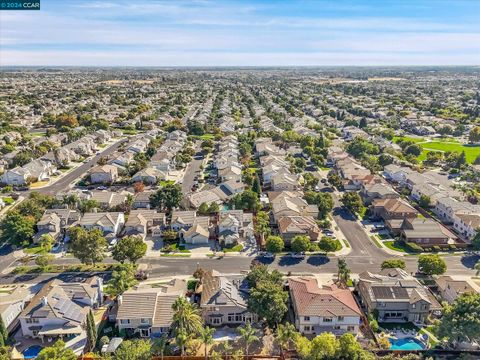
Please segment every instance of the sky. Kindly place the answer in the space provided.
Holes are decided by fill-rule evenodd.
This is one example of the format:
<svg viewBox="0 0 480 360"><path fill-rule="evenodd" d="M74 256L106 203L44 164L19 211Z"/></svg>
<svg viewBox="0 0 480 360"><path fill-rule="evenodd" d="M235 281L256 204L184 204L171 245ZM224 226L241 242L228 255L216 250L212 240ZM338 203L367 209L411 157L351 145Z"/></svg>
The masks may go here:
<svg viewBox="0 0 480 360"><path fill-rule="evenodd" d="M160 1L152 0L41 0L41 11L0 11L0 66L13 65L106 66L285 66L386 65L480 65L480 0L375 0L353 1L342 0L290 1L266 1L240 0L236 1L182 0Z"/></svg>

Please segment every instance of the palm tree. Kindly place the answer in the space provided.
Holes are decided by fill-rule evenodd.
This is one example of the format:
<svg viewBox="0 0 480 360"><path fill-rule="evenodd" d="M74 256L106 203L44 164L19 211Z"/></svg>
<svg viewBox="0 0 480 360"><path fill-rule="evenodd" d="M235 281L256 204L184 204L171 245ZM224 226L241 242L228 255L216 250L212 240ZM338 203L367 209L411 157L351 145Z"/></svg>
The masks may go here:
<svg viewBox="0 0 480 360"><path fill-rule="evenodd" d="M339 258L337 264L338 268L338 272L337 274L339 283L343 284L345 286L350 278L350 274L351 272L345 260L346 259Z"/></svg>
<svg viewBox="0 0 480 360"><path fill-rule="evenodd" d="M213 334L215 333L215 329L207 326L200 331L200 338L205 347L204 354L205 356L205 360L207 360L208 356L208 346L212 344L213 342Z"/></svg>
<svg viewBox="0 0 480 360"><path fill-rule="evenodd" d="M233 349L228 340L222 344L222 346L223 350L225 359L228 360L229 356L229 355Z"/></svg>
<svg viewBox="0 0 480 360"><path fill-rule="evenodd" d="M285 348L286 349L288 350L290 342L294 340L297 335L297 332L294 325L291 323L286 323L285 325L281 324L278 325L276 337L279 344L282 352Z"/></svg>
<svg viewBox="0 0 480 360"><path fill-rule="evenodd" d="M182 357L185 356L185 347L188 340L188 336L187 332L183 329L180 329L176 334L176 338L175 336L177 346L179 346L181 350L181 355Z"/></svg>
<svg viewBox="0 0 480 360"><path fill-rule="evenodd" d="M203 327L203 323L202 319L200 315L199 309L192 304L184 297L180 297L173 303L172 308L174 312L172 322L172 329L174 334L178 334L182 329L187 334L192 336L198 334Z"/></svg>
<svg viewBox="0 0 480 360"><path fill-rule="evenodd" d="M161 358L161 360L163 360L165 349L167 345L168 341L168 337L167 334L163 334L160 338L154 340L152 347L152 352L155 354L160 354Z"/></svg>
<svg viewBox="0 0 480 360"><path fill-rule="evenodd" d="M255 329L251 326L250 322L246 322L248 323L243 327L238 327L237 329L240 335L245 343L245 354L248 359L249 352L249 348L250 344L254 342L259 340L259 338L255 335L256 333Z"/></svg>

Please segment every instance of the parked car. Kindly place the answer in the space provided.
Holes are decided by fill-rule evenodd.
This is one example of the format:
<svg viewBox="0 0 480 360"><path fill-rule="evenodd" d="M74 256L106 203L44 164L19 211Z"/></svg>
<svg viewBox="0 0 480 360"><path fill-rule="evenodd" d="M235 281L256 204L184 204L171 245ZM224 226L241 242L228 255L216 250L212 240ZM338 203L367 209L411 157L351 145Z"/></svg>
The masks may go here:
<svg viewBox="0 0 480 360"><path fill-rule="evenodd" d="M260 253L260 256L266 258L275 258L275 254L273 253L267 252L264 252Z"/></svg>

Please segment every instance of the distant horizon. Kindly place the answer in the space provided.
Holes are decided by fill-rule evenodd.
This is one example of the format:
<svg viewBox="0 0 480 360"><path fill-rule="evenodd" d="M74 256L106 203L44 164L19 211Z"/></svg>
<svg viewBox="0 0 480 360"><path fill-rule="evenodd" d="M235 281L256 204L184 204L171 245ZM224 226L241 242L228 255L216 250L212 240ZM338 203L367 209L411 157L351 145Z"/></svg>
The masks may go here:
<svg viewBox="0 0 480 360"><path fill-rule="evenodd" d="M232 1L228 0L191 0L179 1L157 0L80 0L69 2L61 0L42 0L40 11L0 11L0 66L173 67L245 67L394 66L478 66L480 61L480 1L458 0L420 0L414 1L392 0L385 2L374 0L271 1L265 0Z"/></svg>
<svg viewBox="0 0 480 360"><path fill-rule="evenodd" d="M305 69L328 68L386 68L384 69L393 68L462 68L460 67L471 68L480 67L480 63L478 64L457 64L447 65L427 64L423 65L417 64L393 65L63 65L59 64L55 65L2 65L2 68L157 68L159 69L170 68L189 69L187 68L198 69L209 69L213 68L230 69L283 69Z"/></svg>

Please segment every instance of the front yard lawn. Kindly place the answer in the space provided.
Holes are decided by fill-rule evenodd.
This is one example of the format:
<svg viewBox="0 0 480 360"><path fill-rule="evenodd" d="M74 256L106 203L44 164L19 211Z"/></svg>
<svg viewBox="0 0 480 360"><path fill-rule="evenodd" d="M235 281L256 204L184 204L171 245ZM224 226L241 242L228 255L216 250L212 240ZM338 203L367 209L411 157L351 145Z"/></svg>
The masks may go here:
<svg viewBox="0 0 480 360"><path fill-rule="evenodd" d="M398 241L384 241L383 244L388 248L392 250L402 252L407 253L409 252L405 245L402 243Z"/></svg>
<svg viewBox="0 0 480 360"><path fill-rule="evenodd" d="M25 253L33 255L38 254L43 254L47 252L45 250L42 246L38 245L33 245L29 247L23 249Z"/></svg>
<svg viewBox="0 0 480 360"><path fill-rule="evenodd" d="M243 249L243 245L241 244L237 244L231 247L225 247L222 249L224 253L225 252L239 252Z"/></svg>

